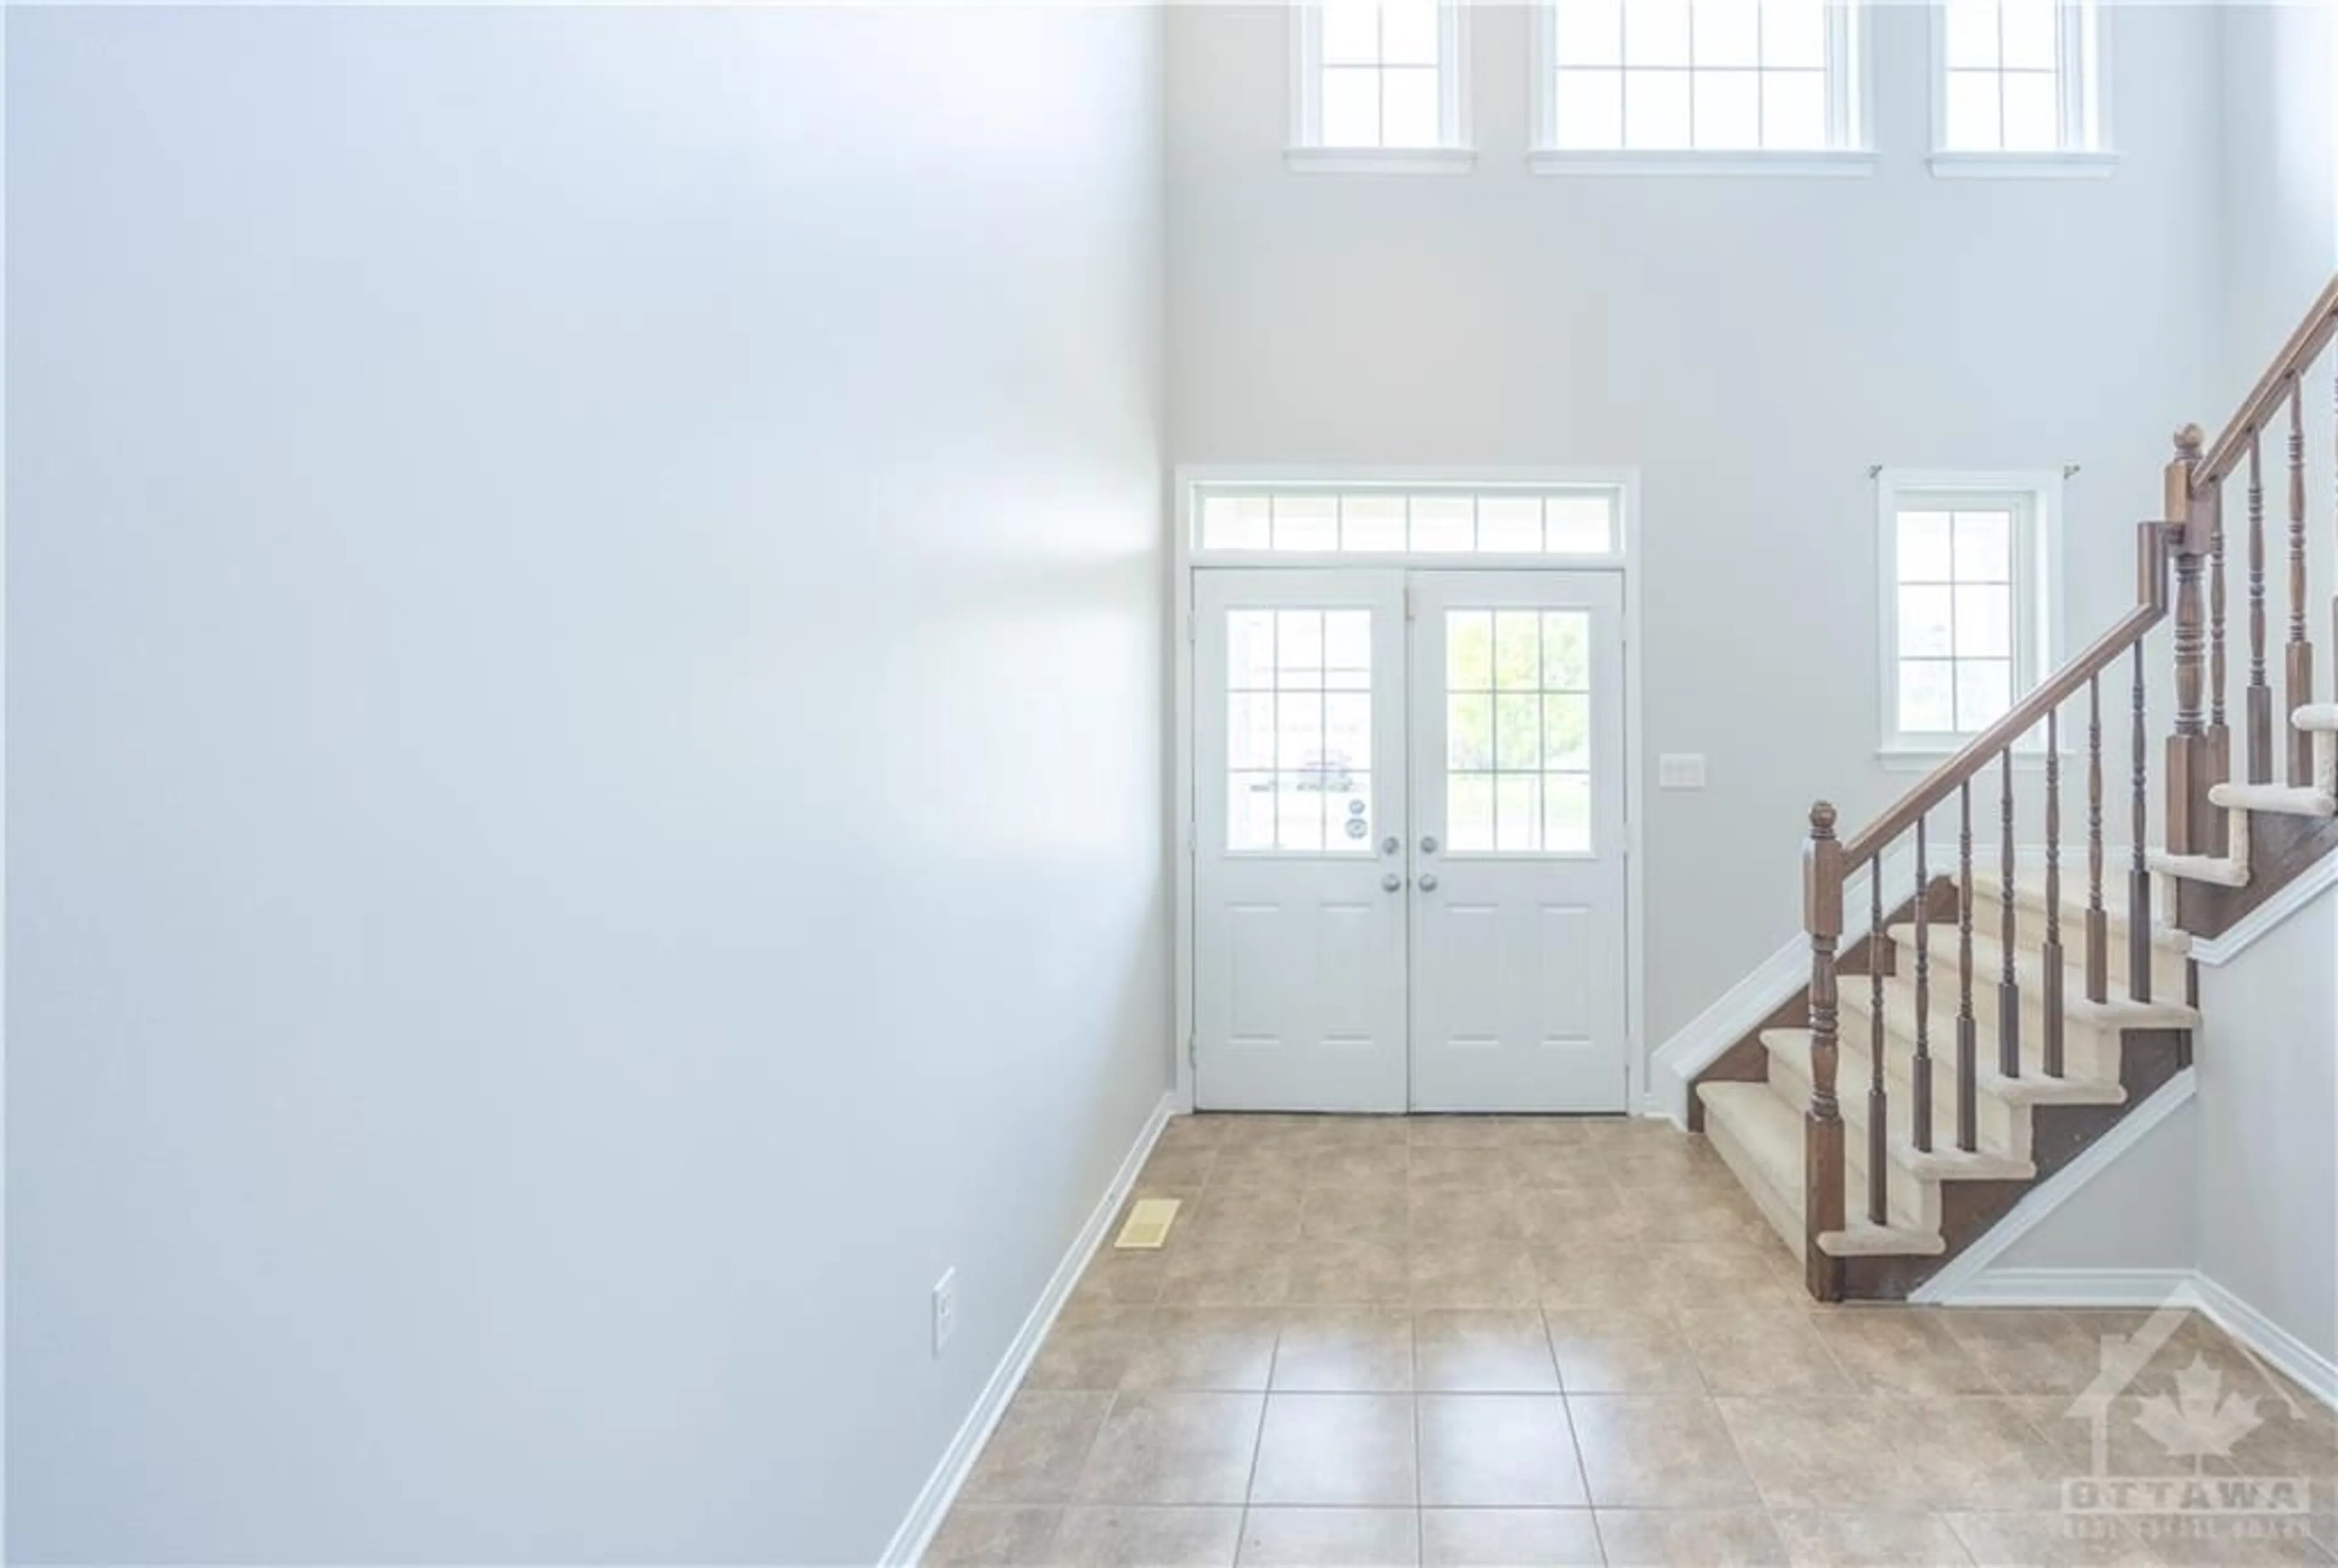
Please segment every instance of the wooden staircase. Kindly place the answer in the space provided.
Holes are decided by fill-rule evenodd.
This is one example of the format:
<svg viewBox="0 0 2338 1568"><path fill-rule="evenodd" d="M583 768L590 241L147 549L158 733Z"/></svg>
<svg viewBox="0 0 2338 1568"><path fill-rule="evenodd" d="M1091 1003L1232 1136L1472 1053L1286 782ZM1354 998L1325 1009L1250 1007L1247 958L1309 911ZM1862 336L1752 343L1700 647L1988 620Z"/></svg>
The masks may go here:
<svg viewBox="0 0 2338 1568"><path fill-rule="evenodd" d="M1807 989L1699 1075L1689 1114L1803 1261L1809 1290L1821 1300L1902 1298L1999 1220L2013 1205L2189 1063L2198 1016L2191 940L2220 934L2338 844L2338 702L2316 702L2307 574L2305 409L2311 377L2338 334L2338 279L2333 279L2214 444L2187 426L2164 474L2164 517L2137 526L2137 604L2128 614L1874 821L1844 838L1832 804L1812 807L1803 881L1812 969ZM2275 691L2266 607L2268 447L2282 442L2288 614ZM2229 723L2227 491L2245 547L2245 675ZM2126 766L2106 762L2105 699L2125 707ZM2173 668L2156 680L2145 640L2164 621L2173 621ZM2016 756L2043 756L2042 800L2017 788ZM2038 850L2016 847L2024 806L2043 813ZM2063 746L2084 745L2084 796L2064 777ZM2174 708L2169 731L2154 743L2153 696ZM2106 847L2106 814L2126 818L2127 844ZM2064 848L2064 823L2084 815L2083 848ZM2338 655L2338 599L2320 605ZM1999 842L1976 852L1975 810Z"/></svg>

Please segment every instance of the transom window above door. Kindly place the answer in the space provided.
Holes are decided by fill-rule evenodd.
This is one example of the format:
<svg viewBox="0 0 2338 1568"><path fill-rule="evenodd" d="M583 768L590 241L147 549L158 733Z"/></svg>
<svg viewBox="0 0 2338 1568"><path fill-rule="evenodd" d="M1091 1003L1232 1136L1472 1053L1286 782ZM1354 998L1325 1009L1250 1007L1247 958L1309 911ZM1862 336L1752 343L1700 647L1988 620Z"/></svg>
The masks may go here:
<svg viewBox="0 0 2338 1568"><path fill-rule="evenodd" d="M1526 485L1503 486L1255 485L1211 481L1190 489L1192 537L1195 551L1208 554L1479 555L1613 557L1622 551L1623 487L1616 484Z"/></svg>
<svg viewBox="0 0 2338 1568"><path fill-rule="evenodd" d="M1764 156L1785 154L1800 167L1833 154L1842 172L1857 172L1866 165L1858 78L1857 9L1853 0L1545 0L1539 10L1537 86L1539 168L1563 170L1609 160L1629 166L1635 158L1687 155L1695 166L1707 167L1706 154L1735 155L1757 168Z"/></svg>

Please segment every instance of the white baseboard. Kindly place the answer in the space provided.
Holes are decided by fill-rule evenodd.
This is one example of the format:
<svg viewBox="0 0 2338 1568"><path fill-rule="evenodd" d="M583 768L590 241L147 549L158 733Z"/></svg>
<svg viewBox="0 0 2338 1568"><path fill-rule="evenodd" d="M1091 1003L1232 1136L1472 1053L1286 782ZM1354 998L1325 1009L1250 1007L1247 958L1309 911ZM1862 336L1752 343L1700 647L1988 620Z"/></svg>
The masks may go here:
<svg viewBox="0 0 2338 1568"><path fill-rule="evenodd" d="M2220 1328L2267 1364L2285 1375L2323 1404L2338 1408L2338 1362L2322 1355L2213 1279L2196 1272L2190 1289L2194 1305Z"/></svg>
<svg viewBox="0 0 2338 1568"><path fill-rule="evenodd" d="M1913 1304L1967 1304L2004 1299L1991 1292L2002 1289L2019 1290L2026 1287L1995 1283L2038 1276L2050 1287L2053 1279L2070 1274L2095 1274L2090 1270L1991 1269L1989 1265L2197 1094L2196 1069L2182 1070L2054 1174L2028 1191L1999 1222L1909 1296Z"/></svg>
<svg viewBox="0 0 2338 1568"><path fill-rule="evenodd" d="M1909 1304L2016 1307L2126 1307L2156 1308L2174 1300L2187 1301L2195 1270L2176 1269L2009 1269L1993 1270L1966 1283L1953 1297L1943 1298L1914 1293Z"/></svg>
<svg viewBox="0 0 2338 1568"><path fill-rule="evenodd" d="M1094 1252L1108 1235L1113 1220L1177 1105L1174 1092L1164 1094L1148 1117L1111 1183L1076 1237L879 1561L882 1568L914 1568L931 1541Z"/></svg>
<svg viewBox="0 0 2338 1568"><path fill-rule="evenodd" d="M2044 1308L2156 1308L2172 1305L2196 1308L2262 1362L2284 1375L2323 1404L2338 1409L2338 1363L2310 1347L2221 1285L2193 1269L2016 1269L1994 1270L1971 1282L1955 1297L1952 1305Z"/></svg>
<svg viewBox="0 0 2338 1568"><path fill-rule="evenodd" d="M1643 1112L1663 1117L1685 1127L1691 1083L1702 1071L1809 982L1811 960L1808 936L1797 936L1767 958L1666 1041L1651 1058Z"/></svg>

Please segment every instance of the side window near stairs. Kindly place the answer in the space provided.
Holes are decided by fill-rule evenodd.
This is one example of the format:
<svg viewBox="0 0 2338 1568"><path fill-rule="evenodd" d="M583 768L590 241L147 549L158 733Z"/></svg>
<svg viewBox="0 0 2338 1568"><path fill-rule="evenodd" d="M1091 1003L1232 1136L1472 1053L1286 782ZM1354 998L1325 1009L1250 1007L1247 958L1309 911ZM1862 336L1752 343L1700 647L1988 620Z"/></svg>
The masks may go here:
<svg viewBox="0 0 2338 1568"><path fill-rule="evenodd" d="M2056 593L2062 481L2059 474L1920 474L1883 470L1878 477L1882 756L1923 767L1955 750L2001 717L2054 666L2058 655Z"/></svg>

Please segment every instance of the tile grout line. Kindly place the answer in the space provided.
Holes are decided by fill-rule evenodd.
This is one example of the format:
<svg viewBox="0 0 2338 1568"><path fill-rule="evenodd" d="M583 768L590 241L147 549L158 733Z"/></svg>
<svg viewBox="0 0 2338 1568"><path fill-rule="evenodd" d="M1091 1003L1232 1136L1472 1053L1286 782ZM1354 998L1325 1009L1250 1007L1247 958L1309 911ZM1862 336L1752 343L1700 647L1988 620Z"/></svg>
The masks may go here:
<svg viewBox="0 0 2338 1568"><path fill-rule="evenodd" d="M1259 1395L1262 1407L1256 1428L1243 1500L1238 1510L1237 1549L1246 1536L1248 1516L1260 1506L1254 1498L1256 1475L1262 1462L1263 1432L1291 1321L1300 1312L1378 1311L1401 1310L1406 1317L1406 1357L1414 1386L1407 1391L1411 1402L1411 1435L1415 1476L1413 1510L1417 1549L1425 1553L1425 1474L1422 1459L1424 1414L1421 1409L1422 1349L1419 1331L1419 1317L1435 1309L1419 1306L1409 1269L1400 1303L1386 1300L1351 1302L1304 1301L1292 1298L1258 1305L1261 1311L1276 1314L1274 1335L1267 1354L1265 1385L1244 1388L1200 1388L1164 1384L1164 1391ZM1603 1552L1607 1548L1596 1517L1600 1508L1588 1485L1587 1466L1580 1436L1572 1421L1572 1400L1577 1395L1559 1363L1556 1347L1556 1327L1548 1320L1556 1309L1542 1298L1541 1247L1547 1247L1555 1260L1570 1245L1562 1240L1545 1238L1538 1246L1534 1238L1521 1237L1490 1239L1483 1243L1489 1250L1521 1248L1528 1253L1530 1269L1537 1282L1533 1307L1566 1416L1567 1434L1584 1497L1583 1509L1592 1513L1595 1537ZM1916 1310L1909 1314L1912 1318L1933 1318L1940 1336L1939 1348L1955 1351L1979 1386L1968 1392L1926 1396L1960 1405L1976 1399L2004 1403L2016 1399L2005 1377L1976 1348L1994 1342L1977 1333L1979 1319ZM1862 1405L1901 1398L1870 1377L1855 1377L1843 1351L1836 1349L1837 1334L1826 1331L1829 1319L1839 1321L1841 1317L1805 1306L1799 1310L1781 1308L1780 1320L1793 1324L1817 1342L1821 1354L1812 1366L1831 1368L1846 1390L1842 1396L1822 1396L1828 1403ZM1695 1373L1699 1390L1691 1396L1717 1409L1725 1398L1755 1415L1767 1395L1756 1393L1725 1396L1716 1393L1708 1359L1689 1344L1684 1315L1692 1308L1667 1297L1642 1304L1641 1313L1649 1322L1668 1325L1683 1342ZM1093 1465L1095 1452L1125 1390L1108 1387L1102 1417L1081 1458L1079 1473L1083 1477ZM2052 1436L2027 1407L2017 1406L2015 1430L2052 1443ZM1208 1191L1224 1148L1213 1148L1196 1190ZM1723 1417L1724 1435L1742 1467L1745 1467L1744 1442L1733 1425ZM1779 1513L1762 1494L1758 1480L1753 1485L1763 1514L1775 1529ZM1605 1200L1611 1205L1622 1204L1627 1191L1652 1192L1652 1188L1621 1189L1608 1184ZM1945 1520L1956 1510L1930 1505L1920 1511ZM1501 1309L1499 1302L1453 1310L1478 1313ZM1312 1392L1344 1393L1386 1392L1380 1387L1324 1390ZM1783 1387L1771 1392L1781 1398L1796 1396ZM1483 1293L1465 1290L1458 1295L1475 1300ZM1504 1505L1488 1504L1453 1504L1458 1509L1478 1506L1493 1508ZM2055 1314L2082 1327L2074 1314ZM1234 1193L1242 1189L1220 1187L1221 1193ZM1960 1533L1955 1536L1960 1550L1966 1544ZM1328 1504L1292 1504L1296 1507L1344 1505ZM1076 1493L1070 1507L1081 1506ZM1621 1310L1584 1307L1580 1310ZM1153 1308L1157 1310L1162 1304L1157 1297Z"/></svg>

